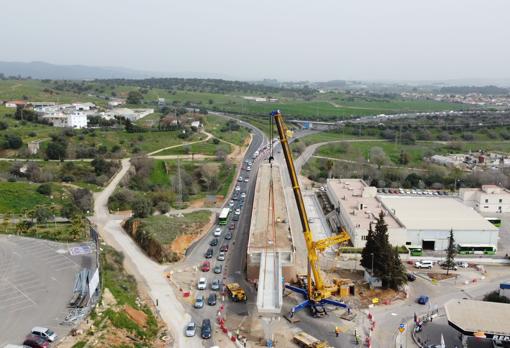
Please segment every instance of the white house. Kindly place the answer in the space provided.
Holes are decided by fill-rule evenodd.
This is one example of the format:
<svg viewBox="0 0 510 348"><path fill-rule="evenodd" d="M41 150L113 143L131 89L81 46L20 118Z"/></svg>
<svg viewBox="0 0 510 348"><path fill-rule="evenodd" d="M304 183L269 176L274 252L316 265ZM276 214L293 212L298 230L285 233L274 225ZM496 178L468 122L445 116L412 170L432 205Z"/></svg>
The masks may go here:
<svg viewBox="0 0 510 348"><path fill-rule="evenodd" d="M484 185L480 188L460 188L459 193L460 197L466 205L470 206L482 213L503 213L510 212L510 191L499 186L495 185Z"/></svg>
<svg viewBox="0 0 510 348"><path fill-rule="evenodd" d="M197 131L201 126L202 128L202 125L200 121L194 121L192 122L191 123L191 127L196 129Z"/></svg>
<svg viewBox="0 0 510 348"><path fill-rule="evenodd" d="M87 128L88 120L87 121L87 116L85 113L81 112L73 112L75 113L68 114L67 117L67 127L79 129L83 128Z"/></svg>

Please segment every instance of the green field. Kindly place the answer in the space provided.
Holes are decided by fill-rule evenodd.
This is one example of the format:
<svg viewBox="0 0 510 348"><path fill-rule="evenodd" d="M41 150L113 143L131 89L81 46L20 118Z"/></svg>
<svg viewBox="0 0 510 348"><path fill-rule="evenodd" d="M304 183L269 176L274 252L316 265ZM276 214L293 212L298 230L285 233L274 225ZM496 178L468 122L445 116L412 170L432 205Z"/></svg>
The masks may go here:
<svg viewBox="0 0 510 348"><path fill-rule="evenodd" d="M231 153L232 149L231 145L227 143L221 142L218 144L214 144L213 140L211 139L206 142L202 142L188 145L185 145L165 150L157 153L156 156L174 155L197 154L207 155L211 156L215 156L218 152L218 151L222 151L226 154Z"/></svg>
<svg viewBox="0 0 510 348"><path fill-rule="evenodd" d="M213 135L217 138L227 142L232 143L236 145L243 145L245 142L248 135L248 130L244 127L240 127L240 129L234 131L228 128L227 124L228 120L224 117L213 115L208 115L204 117L205 123L205 130Z"/></svg>
<svg viewBox="0 0 510 348"><path fill-rule="evenodd" d="M9 213L19 214L32 209L39 205L60 207L64 204L69 202L69 195L63 187L53 183L53 198L40 194L36 190L40 185L22 182L0 182L0 214Z"/></svg>

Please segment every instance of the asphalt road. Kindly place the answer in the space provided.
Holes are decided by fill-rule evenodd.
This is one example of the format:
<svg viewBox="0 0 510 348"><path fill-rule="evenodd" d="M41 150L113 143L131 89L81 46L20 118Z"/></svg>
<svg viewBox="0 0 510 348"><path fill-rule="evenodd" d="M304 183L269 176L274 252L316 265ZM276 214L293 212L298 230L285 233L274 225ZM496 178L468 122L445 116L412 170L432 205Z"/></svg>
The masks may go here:
<svg viewBox="0 0 510 348"><path fill-rule="evenodd" d="M223 230L217 246L213 247L214 251L213 257L209 259L212 269L208 272L197 272L197 278L204 277L208 280L207 290L203 291L194 290L195 295L203 295L206 301L208 296L212 291L209 286L214 279L221 279L224 284L228 282L237 282L247 290L248 303L234 303L225 297L225 306L227 311L233 313L247 313L251 311L256 300L256 291L245 281L246 256L255 184L259 165L263 159L263 155L253 160L253 154L267 143L267 139L261 131L247 123L241 121L242 125L250 129L253 135L252 141L246 152L240 175L243 179L249 177L249 182L236 182L240 187L239 193L246 192L246 197L238 221L232 220L234 213L230 215L227 225L220 226ZM183 268L199 265L206 260L204 256L213 237L214 229L219 226L215 224L205 236L188 248L185 259L179 267ZM218 296L217 306L208 306L207 302L201 309L190 308L189 312L196 323L200 325L203 319L208 318L213 322L221 304L220 293L216 292ZM220 246L227 243L230 245L224 262L216 260ZM231 223L235 223L236 227L232 232L233 236L232 240L226 241L225 236ZM216 264L223 264L222 274L214 274L213 269ZM253 163L251 172L246 171L245 159ZM233 211L239 206L239 199L235 204ZM231 197L229 196L225 203L226 207ZM211 343L215 342L214 336L213 338Z"/></svg>

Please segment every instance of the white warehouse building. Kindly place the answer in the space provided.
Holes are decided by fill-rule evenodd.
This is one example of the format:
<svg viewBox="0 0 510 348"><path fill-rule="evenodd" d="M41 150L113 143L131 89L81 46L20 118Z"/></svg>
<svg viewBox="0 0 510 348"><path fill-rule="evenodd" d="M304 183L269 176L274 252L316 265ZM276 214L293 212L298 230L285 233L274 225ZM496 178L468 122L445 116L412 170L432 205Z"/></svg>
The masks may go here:
<svg viewBox="0 0 510 348"><path fill-rule="evenodd" d="M459 194L464 203L472 207L481 213L505 213L510 212L510 191L496 185L484 185L480 188L462 188L459 190Z"/></svg>
<svg viewBox="0 0 510 348"><path fill-rule="evenodd" d="M427 250L446 250L450 231L453 230L455 242L464 250L496 250L499 236L499 229L493 225L472 208L464 204L458 199L447 196L389 195L377 193L377 188L368 186L362 179L327 179L327 192L340 221L350 236L354 247L364 247L369 224L374 222L382 210L388 227L389 240L392 245L405 246Z"/></svg>

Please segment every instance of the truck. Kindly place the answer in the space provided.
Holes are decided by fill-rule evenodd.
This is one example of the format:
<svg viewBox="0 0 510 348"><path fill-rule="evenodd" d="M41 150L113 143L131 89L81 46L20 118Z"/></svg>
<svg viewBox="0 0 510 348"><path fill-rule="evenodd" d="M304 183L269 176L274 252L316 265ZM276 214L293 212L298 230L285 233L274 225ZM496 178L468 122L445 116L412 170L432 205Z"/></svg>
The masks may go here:
<svg viewBox="0 0 510 348"><path fill-rule="evenodd" d="M299 331L293 338L293 342L297 344L299 347L306 348L332 348L334 347L330 346L328 342L320 340L303 331Z"/></svg>
<svg viewBox="0 0 510 348"><path fill-rule="evenodd" d="M247 301L247 297L245 292L243 288L237 283L230 283L225 285L229 296L234 302L245 302Z"/></svg>

